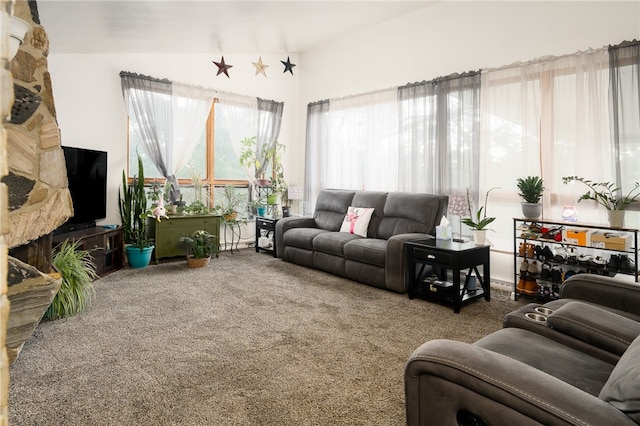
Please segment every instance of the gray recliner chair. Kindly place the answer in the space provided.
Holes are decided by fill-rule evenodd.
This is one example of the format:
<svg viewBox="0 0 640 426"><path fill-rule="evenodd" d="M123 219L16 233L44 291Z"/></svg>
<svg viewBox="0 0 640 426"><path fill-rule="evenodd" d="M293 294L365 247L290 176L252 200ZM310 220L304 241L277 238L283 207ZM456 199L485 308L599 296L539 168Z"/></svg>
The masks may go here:
<svg viewBox="0 0 640 426"><path fill-rule="evenodd" d="M505 316L503 328L471 344L446 340L428 341L413 352L405 367L405 388L407 425L635 425L640 423L640 285L603 277L579 274L566 281L561 290L561 298L543 305L532 303Z"/></svg>

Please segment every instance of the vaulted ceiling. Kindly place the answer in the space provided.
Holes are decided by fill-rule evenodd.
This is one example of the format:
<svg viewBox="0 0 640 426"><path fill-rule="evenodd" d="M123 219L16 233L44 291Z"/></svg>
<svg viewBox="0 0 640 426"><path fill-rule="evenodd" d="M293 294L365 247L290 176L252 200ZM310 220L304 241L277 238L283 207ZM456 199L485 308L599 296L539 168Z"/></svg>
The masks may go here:
<svg viewBox="0 0 640 426"><path fill-rule="evenodd" d="M346 35L431 5L434 1L309 1L301 0L283 1L151 0L120 1L116 0L37 0L40 20L49 35L51 54L120 53L210 53L214 52L253 53L285 53L301 52Z"/></svg>

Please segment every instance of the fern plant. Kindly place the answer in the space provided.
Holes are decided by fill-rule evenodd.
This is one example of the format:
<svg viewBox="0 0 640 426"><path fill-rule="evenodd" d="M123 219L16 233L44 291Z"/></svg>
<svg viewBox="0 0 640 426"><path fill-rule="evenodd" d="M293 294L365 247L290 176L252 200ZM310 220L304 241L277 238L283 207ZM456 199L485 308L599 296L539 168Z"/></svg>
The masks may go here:
<svg viewBox="0 0 640 426"><path fill-rule="evenodd" d="M53 320L68 317L84 311L90 304L94 294L94 290L92 281L98 277L92 256L88 251L80 249L78 241L71 241L67 239L54 249L52 264L62 277L62 282L59 290L45 314L46 319Z"/></svg>

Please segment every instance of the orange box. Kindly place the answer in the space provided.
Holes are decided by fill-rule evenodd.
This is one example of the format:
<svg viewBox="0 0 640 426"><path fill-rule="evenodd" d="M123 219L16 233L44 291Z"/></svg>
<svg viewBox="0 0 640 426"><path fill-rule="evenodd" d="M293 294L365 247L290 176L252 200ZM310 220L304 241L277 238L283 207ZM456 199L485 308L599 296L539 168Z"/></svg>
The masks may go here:
<svg viewBox="0 0 640 426"><path fill-rule="evenodd" d="M633 237L631 233L621 232L615 232L599 231L593 233L591 237L591 247L623 251L629 251L630 249Z"/></svg>
<svg viewBox="0 0 640 426"><path fill-rule="evenodd" d="M589 246L591 242L590 236L591 238L592 231L588 230L580 229L566 229L562 231L562 239L563 243L565 243L580 246Z"/></svg>

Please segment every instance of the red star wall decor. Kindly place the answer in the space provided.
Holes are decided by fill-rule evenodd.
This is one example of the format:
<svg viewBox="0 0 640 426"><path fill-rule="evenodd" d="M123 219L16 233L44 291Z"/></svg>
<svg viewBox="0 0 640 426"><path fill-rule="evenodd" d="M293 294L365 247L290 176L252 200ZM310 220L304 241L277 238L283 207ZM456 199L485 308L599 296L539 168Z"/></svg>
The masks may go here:
<svg viewBox="0 0 640 426"><path fill-rule="evenodd" d="M211 61L218 67L218 69L216 76L217 76L223 73L229 78L230 78L228 71L229 68L233 67L233 65L229 65L225 64L224 56L223 55L220 62Z"/></svg>

